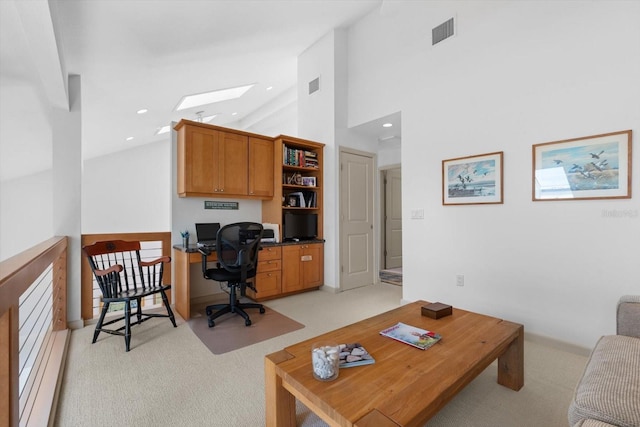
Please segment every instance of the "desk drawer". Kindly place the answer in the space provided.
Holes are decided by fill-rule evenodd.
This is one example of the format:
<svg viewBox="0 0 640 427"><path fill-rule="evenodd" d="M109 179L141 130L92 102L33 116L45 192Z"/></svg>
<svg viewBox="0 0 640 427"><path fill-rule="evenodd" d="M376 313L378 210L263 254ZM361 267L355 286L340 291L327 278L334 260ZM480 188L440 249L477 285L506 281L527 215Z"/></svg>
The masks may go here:
<svg viewBox="0 0 640 427"><path fill-rule="evenodd" d="M261 273L275 271L280 271L281 269L281 261L280 259L277 259L273 260L265 260L267 261L260 260L258 263L257 274Z"/></svg>
<svg viewBox="0 0 640 427"><path fill-rule="evenodd" d="M257 293L251 292L247 289L248 296L254 299L261 299L275 295L281 294L281 271L272 271L274 272L258 273L256 276L256 283Z"/></svg>
<svg viewBox="0 0 640 427"><path fill-rule="evenodd" d="M260 262L268 260L281 259L281 246L268 246L270 247L265 247L259 252L258 257Z"/></svg>
<svg viewBox="0 0 640 427"><path fill-rule="evenodd" d="M190 264L197 263L201 263L202 261L202 254L199 252L191 252L188 254L189 258L189 262ZM209 262L216 262L217 260L217 255L215 251L212 252L212 253L208 255L207 260Z"/></svg>

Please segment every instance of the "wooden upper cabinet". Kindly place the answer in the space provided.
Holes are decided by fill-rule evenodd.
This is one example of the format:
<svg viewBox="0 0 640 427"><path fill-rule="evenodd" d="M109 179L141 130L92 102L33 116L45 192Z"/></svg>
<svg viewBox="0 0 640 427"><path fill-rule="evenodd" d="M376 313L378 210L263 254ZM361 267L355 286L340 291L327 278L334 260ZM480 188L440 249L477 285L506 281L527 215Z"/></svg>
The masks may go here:
<svg viewBox="0 0 640 427"><path fill-rule="evenodd" d="M218 169L217 191L223 195L248 195L248 136L225 132L220 132L218 147L218 157L215 165Z"/></svg>
<svg viewBox="0 0 640 427"><path fill-rule="evenodd" d="M186 193L213 193L217 184L216 180L217 171L213 166L214 160L217 154L217 148L219 136L219 132L206 129L202 129L193 127L184 127L180 130L178 146L178 193L182 195Z"/></svg>
<svg viewBox="0 0 640 427"><path fill-rule="evenodd" d="M266 197L271 198L274 194L274 142L270 140L259 138L249 137L249 168L248 172L249 176L248 190L250 196Z"/></svg>
<svg viewBox="0 0 640 427"><path fill-rule="evenodd" d="M177 163L177 192L180 197L223 197L268 198L273 197L274 180L273 169L274 165L273 140L267 137L182 119L175 127L178 132Z"/></svg>

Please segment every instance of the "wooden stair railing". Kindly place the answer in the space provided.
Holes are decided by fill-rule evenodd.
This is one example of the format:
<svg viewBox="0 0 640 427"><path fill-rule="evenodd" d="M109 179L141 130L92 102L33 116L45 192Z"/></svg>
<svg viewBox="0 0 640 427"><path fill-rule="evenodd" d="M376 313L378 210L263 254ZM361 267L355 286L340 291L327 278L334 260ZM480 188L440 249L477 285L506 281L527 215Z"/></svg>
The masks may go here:
<svg viewBox="0 0 640 427"><path fill-rule="evenodd" d="M68 240L66 236L49 239L19 254L0 263L0 426L37 425L47 425L50 415L56 411L53 406L59 373L62 368L68 340L67 317L67 254ZM39 356L40 361L47 360L28 381L32 390L23 390L23 402L19 397L19 340L20 298L43 273L52 266L51 290L52 300L51 324L47 325L49 341L46 347L42 346L41 351L49 354Z"/></svg>

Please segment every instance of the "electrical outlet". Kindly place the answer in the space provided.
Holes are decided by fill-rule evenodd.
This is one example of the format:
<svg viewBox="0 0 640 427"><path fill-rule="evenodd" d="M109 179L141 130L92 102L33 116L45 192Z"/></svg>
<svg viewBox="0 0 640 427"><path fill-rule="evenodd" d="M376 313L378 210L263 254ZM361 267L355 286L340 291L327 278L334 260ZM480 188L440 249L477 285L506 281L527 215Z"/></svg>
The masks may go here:
<svg viewBox="0 0 640 427"><path fill-rule="evenodd" d="M460 286L460 287L464 286L464 275L459 275L461 274L457 275L456 276L456 286Z"/></svg>

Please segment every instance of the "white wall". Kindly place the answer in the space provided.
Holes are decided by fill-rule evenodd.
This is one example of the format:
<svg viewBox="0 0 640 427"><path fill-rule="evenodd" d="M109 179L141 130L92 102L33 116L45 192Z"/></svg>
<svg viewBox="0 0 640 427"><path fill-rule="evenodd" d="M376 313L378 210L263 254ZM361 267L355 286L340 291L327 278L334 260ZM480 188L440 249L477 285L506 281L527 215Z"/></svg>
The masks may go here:
<svg viewBox="0 0 640 427"><path fill-rule="evenodd" d="M379 143L377 152L378 154L378 166L381 168L387 167L393 165L399 165L401 162L401 143L400 139L396 138L392 140Z"/></svg>
<svg viewBox="0 0 640 427"><path fill-rule="evenodd" d="M338 284L337 267L338 259L338 247L337 214L338 194L334 190L337 184L336 175L336 168L338 153L335 133L336 125L336 106L335 87L336 83L335 68L335 54L336 32L330 32L302 53L298 59L298 132L296 136L325 144L323 155L324 159L324 186L323 190L324 220L325 255L324 260L324 286L336 288ZM309 95L308 90L308 83L319 76L321 89Z"/></svg>
<svg viewBox="0 0 640 427"><path fill-rule="evenodd" d="M362 123L384 115L388 110L402 111L402 130L404 299L440 301L522 323L527 331L590 348L601 334L615 333L615 303L621 294L640 293L640 195L628 200L531 202L531 144L622 130L633 129L635 146L640 132L640 3L623 1L489 2L397 2L390 13L373 12L349 30L349 123ZM441 206L441 160L495 151L504 151L504 204L485 206ZM431 28L455 16L458 35L432 48ZM425 220L411 220L408 214L414 209L425 209ZM465 274L465 287L455 287L455 274ZM636 148L632 161L638 168L640 153ZM634 187L640 188L636 172ZM610 216L609 211L626 214Z"/></svg>
<svg viewBox="0 0 640 427"><path fill-rule="evenodd" d="M83 164L82 207L82 234L107 233L161 232L170 230L171 203L169 190L171 186L170 153L170 141L162 141L99 157L85 160Z"/></svg>
<svg viewBox="0 0 640 427"><path fill-rule="evenodd" d="M0 261L7 259L33 246L53 237L53 186L52 169L39 173L0 182Z"/></svg>
<svg viewBox="0 0 640 427"><path fill-rule="evenodd" d="M280 135L296 135L298 130L297 101L298 95L296 85L285 91L275 99L246 116L238 122L236 122L236 128L251 132L273 137Z"/></svg>

